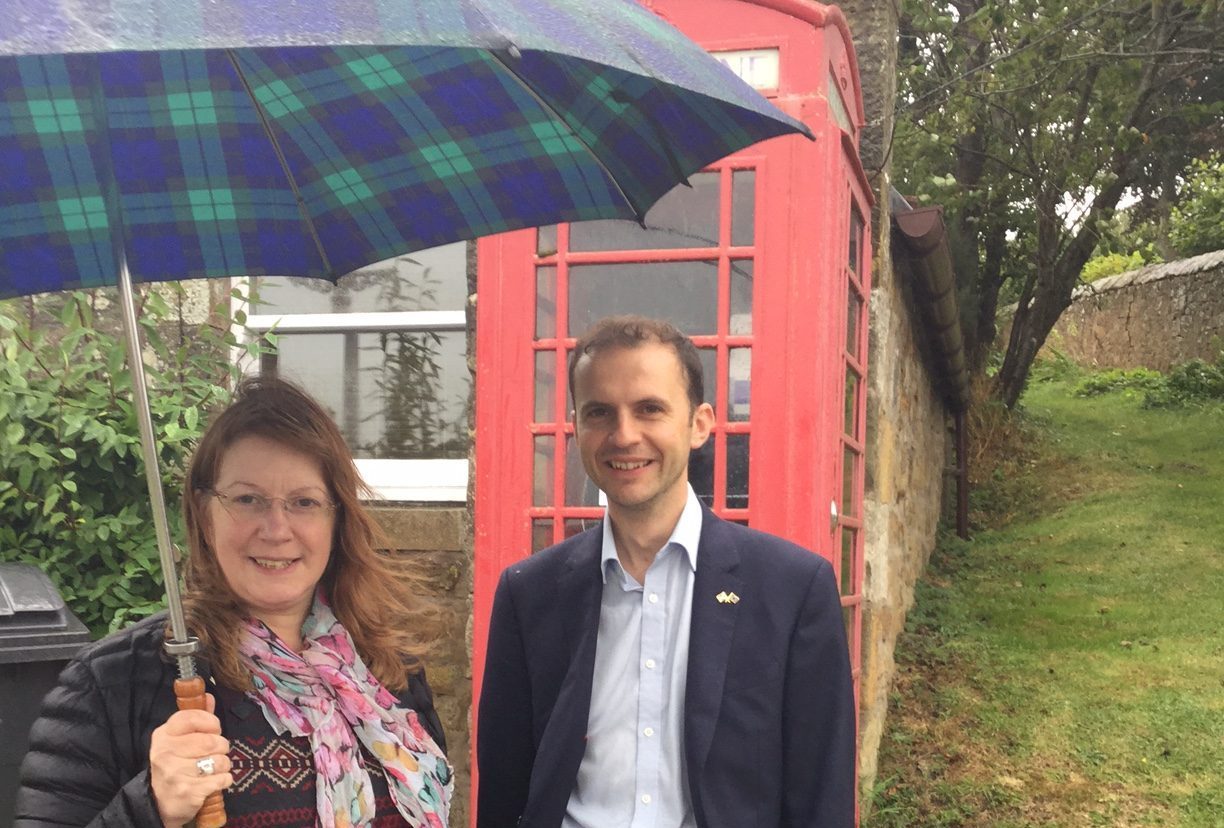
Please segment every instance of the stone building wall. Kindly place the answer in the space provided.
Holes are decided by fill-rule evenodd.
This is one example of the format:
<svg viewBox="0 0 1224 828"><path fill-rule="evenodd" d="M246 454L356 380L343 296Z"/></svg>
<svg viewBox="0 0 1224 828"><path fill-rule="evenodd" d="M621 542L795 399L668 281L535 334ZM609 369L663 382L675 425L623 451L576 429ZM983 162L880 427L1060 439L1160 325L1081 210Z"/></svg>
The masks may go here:
<svg viewBox="0 0 1224 828"><path fill-rule="evenodd" d="M443 632L426 661L427 674L447 737L449 759L456 770L455 791L450 823L454 826L466 826L469 821L470 758L469 717L472 699L471 659L467 634L471 615L472 547L468 509L464 506L445 507L429 506L404 507L375 505L370 510L386 533L393 554L413 576L420 579L430 599L436 602Z"/></svg>
<svg viewBox="0 0 1224 828"><path fill-rule="evenodd" d="M896 670L893 653L913 600L914 586L933 550L941 511L945 460L949 442L943 402L934 390L931 374L919 346L923 334L907 283L908 271L892 256L889 209L891 140L896 92L897 4L866 0L847 0L838 4L845 14L855 42L867 122L862 132L860 154L876 200L873 216L873 286L870 299L867 411L866 479L864 504L865 566L859 764L860 801L865 807L876 777L879 744L885 727L890 687Z"/></svg>
<svg viewBox="0 0 1224 828"><path fill-rule="evenodd" d="M1047 343L1077 363L1100 368L1126 368L1145 367L1162 371L1195 358L1213 361L1224 348L1224 250L1174 262L1157 265L1103 279L1077 289L1072 304L1061 316Z"/></svg>

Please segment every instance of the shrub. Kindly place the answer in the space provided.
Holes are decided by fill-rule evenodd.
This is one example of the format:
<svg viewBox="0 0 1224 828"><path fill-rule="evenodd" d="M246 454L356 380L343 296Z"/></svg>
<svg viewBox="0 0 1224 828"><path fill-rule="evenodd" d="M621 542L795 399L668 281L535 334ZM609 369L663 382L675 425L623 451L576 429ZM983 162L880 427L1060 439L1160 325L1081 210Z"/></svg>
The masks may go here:
<svg viewBox="0 0 1224 828"><path fill-rule="evenodd" d="M1106 277L1116 275L1138 269L1154 262L1159 262L1160 258L1157 254L1146 257L1141 252L1137 251L1126 255L1118 253L1109 253L1090 259L1081 270L1080 277L1081 282L1090 283Z"/></svg>
<svg viewBox="0 0 1224 828"><path fill-rule="evenodd" d="M1129 390L1144 391L1159 387L1165 379L1159 371L1143 368L1134 369L1112 369L1092 374L1084 378L1073 387L1073 395L1081 397L1091 397L1118 390Z"/></svg>
<svg viewBox="0 0 1224 828"><path fill-rule="evenodd" d="M31 562L47 572L74 613L98 636L155 612L164 602L163 585L122 336L113 320L115 309L105 293L76 293L0 302L0 454L0 560ZM226 399L226 388L239 369L229 358L235 343L223 302L207 322L195 326L184 321L184 289L172 283L142 293L138 314L146 349L146 373L163 483L173 535L181 538L178 500L184 464L209 407ZM265 347L255 342L247 351L255 355Z"/></svg>
<svg viewBox="0 0 1224 828"><path fill-rule="evenodd" d="M1161 385L1149 390L1146 394L1143 403L1144 408L1173 408L1217 402L1224 402L1224 350L1215 361L1211 363L1196 359L1172 369Z"/></svg>

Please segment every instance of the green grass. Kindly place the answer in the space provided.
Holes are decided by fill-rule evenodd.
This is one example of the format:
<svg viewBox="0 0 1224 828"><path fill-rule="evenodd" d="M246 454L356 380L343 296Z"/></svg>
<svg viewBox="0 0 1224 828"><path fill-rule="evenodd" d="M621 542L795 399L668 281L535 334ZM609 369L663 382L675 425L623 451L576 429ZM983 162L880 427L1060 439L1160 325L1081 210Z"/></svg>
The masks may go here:
<svg viewBox="0 0 1224 828"><path fill-rule="evenodd" d="M1141 395L1121 390L1086 398L1072 396L1075 376L1033 384L1024 401L1027 425L1018 450L975 494L975 519L983 526L970 543L945 538L933 556L897 652L899 671L867 828L906 826L1170 826L1224 828L1224 405L1179 410L1141 409Z"/></svg>

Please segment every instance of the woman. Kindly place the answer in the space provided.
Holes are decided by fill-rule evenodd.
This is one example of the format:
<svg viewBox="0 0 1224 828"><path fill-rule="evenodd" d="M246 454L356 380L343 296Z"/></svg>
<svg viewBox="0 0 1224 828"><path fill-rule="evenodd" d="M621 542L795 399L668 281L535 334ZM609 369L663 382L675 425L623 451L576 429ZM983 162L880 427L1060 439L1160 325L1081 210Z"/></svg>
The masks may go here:
<svg viewBox="0 0 1224 828"><path fill-rule="evenodd" d="M339 429L318 404L297 387L276 379L250 378L239 384L233 403L215 418L202 437L190 464L183 499L189 555L185 573L185 610L189 628L201 641L201 671L209 687L208 711L174 711L174 671L160 648L167 633L164 613L95 643L68 665L33 728L16 807L17 826L180 826L190 821L211 792L224 790L228 826L446 826L452 783L440 725L421 666L421 632L430 620L405 583L375 551L377 531L357 497L363 486Z"/></svg>

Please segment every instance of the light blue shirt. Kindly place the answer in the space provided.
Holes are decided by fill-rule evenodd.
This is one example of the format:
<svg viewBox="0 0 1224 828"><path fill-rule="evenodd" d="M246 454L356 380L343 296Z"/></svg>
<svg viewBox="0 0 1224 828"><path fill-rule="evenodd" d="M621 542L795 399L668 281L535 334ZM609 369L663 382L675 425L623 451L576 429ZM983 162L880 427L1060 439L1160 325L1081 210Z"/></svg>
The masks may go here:
<svg viewBox="0 0 1224 828"><path fill-rule="evenodd" d="M693 586L702 521L701 507L690 485L686 505L673 532L646 572L641 585L620 564L608 516L603 519L602 573L604 580L585 750L561 828L695 828L684 756L684 709Z"/></svg>

